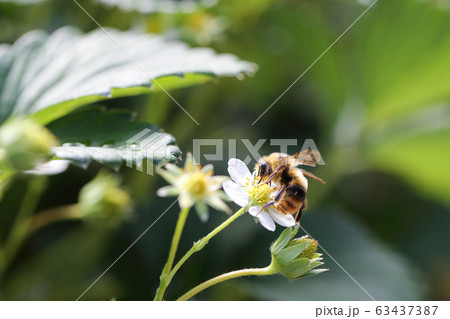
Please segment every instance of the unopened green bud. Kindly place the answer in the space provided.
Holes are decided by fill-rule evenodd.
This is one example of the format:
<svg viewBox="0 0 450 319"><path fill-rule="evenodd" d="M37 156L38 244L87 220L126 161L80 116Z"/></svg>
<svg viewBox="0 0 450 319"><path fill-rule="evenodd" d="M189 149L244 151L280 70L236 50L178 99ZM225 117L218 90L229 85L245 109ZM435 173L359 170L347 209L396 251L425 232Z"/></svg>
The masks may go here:
<svg viewBox="0 0 450 319"><path fill-rule="evenodd" d="M308 236L302 236L304 237L292 239L288 244L286 247L294 246L306 242L307 244L306 248L299 254L298 258L306 258L310 259L313 258L317 250L318 246L318 241L313 239Z"/></svg>
<svg viewBox="0 0 450 319"><path fill-rule="evenodd" d="M294 226L285 230L271 247L272 259L272 263L271 265L277 273L281 274L292 280L317 274L325 271L328 269L312 269L323 264L321 254L317 254L318 242L308 236L292 239L298 231L298 226Z"/></svg>
<svg viewBox="0 0 450 319"><path fill-rule="evenodd" d="M28 119L16 118L5 123L0 129L0 144L2 164L7 166L14 170L28 170L33 168L38 164L47 160L52 147L56 145L57 140L49 130L42 126Z"/></svg>
<svg viewBox="0 0 450 319"><path fill-rule="evenodd" d="M100 172L96 177L82 188L79 198L79 204L83 213L88 219L110 221L114 223L128 214L130 210L131 199L127 192L120 188L120 182L118 178L111 174Z"/></svg>

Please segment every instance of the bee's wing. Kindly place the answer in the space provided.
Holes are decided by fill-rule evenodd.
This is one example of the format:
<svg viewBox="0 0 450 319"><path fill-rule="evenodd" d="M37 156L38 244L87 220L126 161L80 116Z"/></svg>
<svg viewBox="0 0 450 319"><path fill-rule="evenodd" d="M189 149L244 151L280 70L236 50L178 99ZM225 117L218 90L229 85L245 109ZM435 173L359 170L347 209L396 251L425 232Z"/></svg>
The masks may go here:
<svg viewBox="0 0 450 319"><path fill-rule="evenodd" d="M294 154L287 157L286 159L289 163L290 164L294 166L301 165L305 165L313 167L317 165L317 163L321 161L321 155L319 151L310 149L307 149Z"/></svg>

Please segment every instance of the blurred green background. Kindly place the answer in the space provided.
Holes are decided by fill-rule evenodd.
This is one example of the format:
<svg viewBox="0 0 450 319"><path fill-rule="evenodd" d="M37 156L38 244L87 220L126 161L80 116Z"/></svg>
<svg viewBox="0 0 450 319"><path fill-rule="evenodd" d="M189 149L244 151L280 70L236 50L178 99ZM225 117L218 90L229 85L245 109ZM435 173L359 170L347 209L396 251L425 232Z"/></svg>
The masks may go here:
<svg viewBox="0 0 450 319"><path fill-rule="evenodd" d="M248 139L254 144L260 139L268 139L259 152L267 155L278 148L269 144L270 139L297 139L298 146L289 146L289 154L299 151L305 139L314 139L327 164L310 170L328 182L325 186L311 180L308 192L309 205L301 224L335 260L322 251L328 273L292 282L282 277L236 279L209 289L196 297L200 300L366 300L370 299L340 267L337 262L376 300L450 300L450 186L448 168L450 161L450 15L448 1L380 0L253 126L256 119L370 5L371 1L333 0L220 0L215 4L202 3L191 12L149 12L133 5L147 0L122 2L131 4L118 8L92 0L79 2L101 25L125 30L136 29L184 41L193 46L209 46L220 52L232 53L259 66L255 76L242 80L224 79L171 93L200 123L199 127L163 93L109 100L103 104L110 108L126 107L137 111L139 118L154 123L175 137L184 154L192 149L193 139L214 138L237 140L237 157L243 159L249 154L240 139ZM0 284L0 297L4 300L74 300L172 203L172 199L158 198L154 192L165 183L159 178L123 166L119 173L132 196L134 211L131 217L118 226L84 222L62 222L44 228L28 239ZM175 204L82 298L88 300L149 300L153 298L165 260L179 209ZM166 298L172 300L197 284L221 273L245 267L263 267L270 261L269 245L282 230L271 233L256 225L250 215L244 215L217 237L201 252L193 256L178 273L167 291ZM73 25L87 32L98 27L73 1L30 1L38 3L22 5L3 0L0 4L0 43L12 43L28 30L41 29L51 32L65 25ZM75 203L81 188L102 168L94 163L86 170L72 165L67 172L51 178L37 210ZM188 219L179 250L179 255L226 218L223 213L213 212L205 225L192 213ZM0 228L5 232L23 196L25 181L19 179L9 189L0 205ZM222 162L213 162L216 174L225 175L227 158Z"/></svg>

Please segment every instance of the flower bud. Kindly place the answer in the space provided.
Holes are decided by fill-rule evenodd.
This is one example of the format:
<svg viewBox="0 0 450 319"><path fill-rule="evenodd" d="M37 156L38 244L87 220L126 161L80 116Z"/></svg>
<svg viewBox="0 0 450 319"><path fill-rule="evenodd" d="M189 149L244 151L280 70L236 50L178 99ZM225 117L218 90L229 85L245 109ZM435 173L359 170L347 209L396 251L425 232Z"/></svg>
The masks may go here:
<svg viewBox="0 0 450 319"><path fill-rule="evenodd" d="M328 269L312 269L323 264L321 254L317 253L318 242L308 236L292 239L298 231L298 226L293 226L285 230L274 243L271 247L272 261L272 267L274 267L276 272L281 274L292 280L314 275L318 274L327 270Z"/></svg>
<svg viewBox="0 0 450 319"><path fill-rule="evenodd" d="M43 162L48 159L51 148L56 145L57 141L53 134L47 129L28 119L16 118L5 123L0 129L0 140L1 158L2 164L14 170L28 170L33 168L38 164Z"/></svg>
<svg viewBox="0 0 450 319"><path fill-rule="evenodd" d="M307 242L307 245L305 249L300 253L298 257L301 258L306 258L310 259L313 258L317 250L318 246L318 241L308 237L309 236L304 236L300 238L295 238L290 241L289 242L286 247L296 246L296 245Z"/></svg>
<svg viewBox="0 0 450 319"><path fill-rule="evenodd" d="M82 211L85 216L93 220L102 220L109 221L113 223L123 218L130 210L131 199L127 192L119 187L120 183L119 179L113 175L101 172L96 177L82 188L79 197L79 204Z"/></svg>

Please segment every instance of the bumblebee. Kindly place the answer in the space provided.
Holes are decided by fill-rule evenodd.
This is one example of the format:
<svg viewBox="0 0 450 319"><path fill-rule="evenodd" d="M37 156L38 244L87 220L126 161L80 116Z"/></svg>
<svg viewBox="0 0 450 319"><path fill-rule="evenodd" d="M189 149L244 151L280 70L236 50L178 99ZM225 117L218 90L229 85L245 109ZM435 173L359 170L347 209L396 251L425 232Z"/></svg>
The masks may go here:
<svg viewBox="0 0 450 319"><path fill-rule="evenodd" d="M307 176L325 184L323 180L309 172L297 167L299 165L305 165L313 167L321 160L321 156L319 152L314 150L308 149L292 155L281 153L273 153L258 160L255 166L255 169L262 182L269 183L273 182L280 186L280 190L276 196L273 202L264 205L262 209L268 208L273 206L279 211L284 214L292 214L296 213L295 220L298 224L302 215L302 210L307 209L306 198L306 194L308 187L308 180L304 177Z"/></svg>

